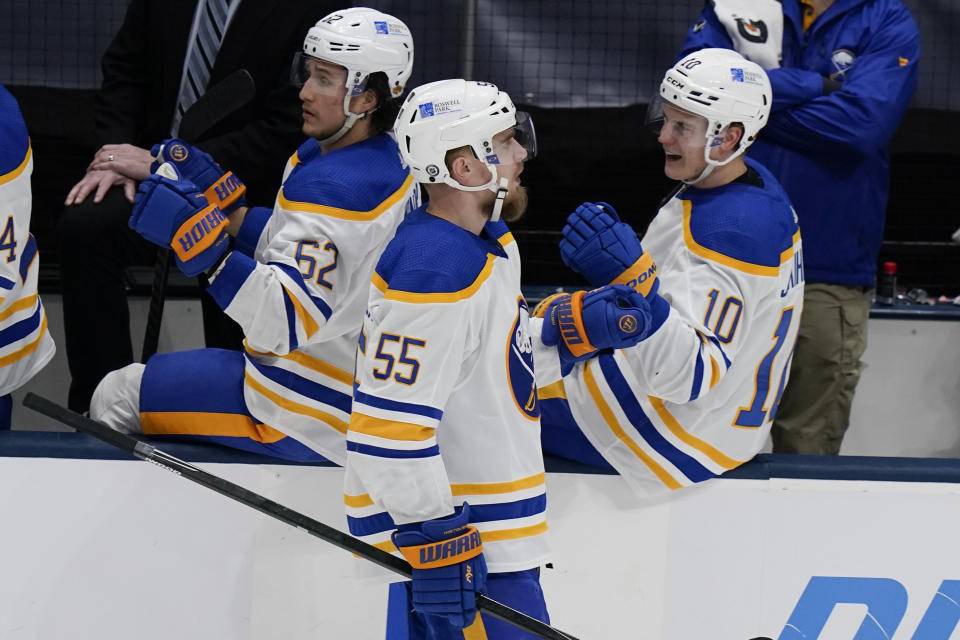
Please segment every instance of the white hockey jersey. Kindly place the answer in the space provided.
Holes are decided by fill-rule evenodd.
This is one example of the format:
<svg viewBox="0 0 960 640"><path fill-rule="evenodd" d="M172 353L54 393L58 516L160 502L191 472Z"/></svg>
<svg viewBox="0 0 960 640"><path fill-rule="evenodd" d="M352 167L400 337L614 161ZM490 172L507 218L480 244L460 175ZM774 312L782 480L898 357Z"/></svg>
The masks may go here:
<svg viewBox="0 0 960 640"><path fill-rule="evenodd" d="M748 159L749 172L740 180L711 190L687 189L664 204L641 242L659 266L660 293L670 304L669 316L657 332L633 348L604 353L578 365L561 381L556 351L535 340L538 387L544 412L543 427L546 450L573 451L574 433L582 432L595 450L643 495L684 487L714 477L751 459L765 442L784 387L799 326L803 297L803 266L800 234L790 202L773 176L762 166ZM539 335L540 320L533 320L533 335Z"/></svg>
<svg viewBox="0 0 960 640"><path fill-rule="evenodd" d="M243 222L233 251L212 279L210 292L226 312L240 324L245 333L246 364L244 397L250 414L268 427L294 438L338 464L345 464L344 440L350 418L356 347L366 306L369 284L376 261L406 213L419 204L419 188L401 161L397 146L391 135L383 134L321 156L317 141L308 139L291 159L273 210L252 208Z"/></svg>
<svg viewBox="0 0 960 640"><path fill-rule="evenodd" d="M37 292L39 261L36 241L29 231L32 205L31 180L33 165L32 151L25 124L16 101L6 88L0 85L0 395L6 395L29 381L54 355L55 347L47 327L47 316Z"/></svg>
<svg viewBox="0 0 960 640"><path fill-rule="evenodd" d="M488 570L492 572L525 571L548 560L545 481L526 303L520 292L520 262L518 249L504 222L488 223L481 237L420 209L410 213L379 261L373 282L357 364L358 383L347 441L345 500L351 533L382 549L395 550L389 538L396 525L447 516L465 500L471 505L471 521L481 533Z"/></svg>

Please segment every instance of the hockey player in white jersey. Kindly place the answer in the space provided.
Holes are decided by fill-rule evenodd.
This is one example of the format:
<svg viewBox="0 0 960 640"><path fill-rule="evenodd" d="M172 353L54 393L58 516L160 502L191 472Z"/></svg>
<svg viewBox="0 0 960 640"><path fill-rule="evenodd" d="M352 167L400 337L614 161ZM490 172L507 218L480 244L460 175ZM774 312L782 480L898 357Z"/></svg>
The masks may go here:
<svg viewBox="0 0 960 640"><path fill-rule="evenodd" d="M476 615L474 596L479 591L544 622L549 621L539 581L539 566L548 560L545 483L527 308L520 290L520 255L506 223L518 219L527 204L519 174L536 149L532 123L526 113L517 112L508 95L489 83L446 79L414 89L403 105L395 128L401 152L416 179L426 185L428 202L408 215L379 260L373 278L357 363L357 386L347 440L346 505L350 532L385 550L399 550L413 567L413 582L392 584L387 638L443 640L458 638L525 639L533 637L496 619ZM617 307L616 296L646 306L643 296L628 288L618 292L607 287L595 310L608 309L620 319L635 310Z"/></svg>
<svg viewBox="0 0 960 640"><path fill-rule="evenodd" d="M546 451L617 470L639 493L647 495L704 481L750 460L765 443L787 376L802 309L803 267L800 233L788 197L767 169L742 155L763 127L770 111L770 84L763 69L729 50L707 48L687 56L666 73L652 109L665 155L665 174L682 183L652 221L640 244L634 231L606 203L585 203L568 217L560 247L564 261L595 286L609 282L626 283L648 296L653 319L646 339L631 348L593 352L596 357L577 363L542 340L533 340ZM532 331L536 337L540 320L533 319ZM558 301L547 299L545 309Z"/></svg>
<svg viewBox="0 0 960 640"><path fill-rule="evenodd" d="M37 293L39 262L36 241L29 231L32 205L31 177L33 166L32 150L26 126L15 98L0 83L0 429L10 429L12 406L10 393L28 382L54 356L55 346L47 327L47 319L43 305Z"/></svg>
<svg viewBox="0 0 960 640"><path fill-rule="evenodd" d="M419 204L418 188L401 159L390 130L413 63L413 42L406 25L395 17L367 8L352 8L326 15L308 33L294 71L302 85L303 131L310 137L291 158L273 209L244 207L241 182L231 174L225 174L206 154L178 140L167 140L158 152L165 163L157 172L177 171L179 181L155 174L140 186L130 225L152 242L173 248L179 268L189 275L207 272L211 282L209 292L225 311L241 325L246 335L244 354L212 349L155 355L146 366L135 364L110 374L97 386L90 415L121 431L195 438L295 460L329 459L343 465L353 386L356 347L367 301L367 291L376 260L407 211Z"/></svg>
<svg viewBox="0 0 960 640"><path fill-rule="evenodd" d="M413 89L404 104L395 127L402 154L416 180L426 184L428 202L408 215L378 262L371 287L357 363L358 382L347 441L346 505L350 532L383 549L402 551L414 568L414 581L391 585L390 609L410 614L389 617L387 638L507 637L497 623L475 615L474 592L489 589L494 597L541 620L548 620L537 568L548 560L545 487L526 307L520 291L520 255L504 221L519 218L527 203L519 177L534 138L527 114L517 113L509 97L491 84L448 79ZM428 554L431 543L445 541L453 553Z"/></svg>

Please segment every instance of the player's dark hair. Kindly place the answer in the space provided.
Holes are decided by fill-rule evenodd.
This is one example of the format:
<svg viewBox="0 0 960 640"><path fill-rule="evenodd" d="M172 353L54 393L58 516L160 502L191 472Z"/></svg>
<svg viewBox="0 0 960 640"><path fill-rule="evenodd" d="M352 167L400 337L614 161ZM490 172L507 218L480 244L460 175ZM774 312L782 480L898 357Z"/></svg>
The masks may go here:
<svg viewBox="0 0 960 640"><path fill-rule="evenodd" d="M367 79L366 88L375 92L378 107L370 117L371 124L376 135L392 129L402 103L401 98L393 96L390 90L389 82L386 74L382 72L373 72Z"/></svg>

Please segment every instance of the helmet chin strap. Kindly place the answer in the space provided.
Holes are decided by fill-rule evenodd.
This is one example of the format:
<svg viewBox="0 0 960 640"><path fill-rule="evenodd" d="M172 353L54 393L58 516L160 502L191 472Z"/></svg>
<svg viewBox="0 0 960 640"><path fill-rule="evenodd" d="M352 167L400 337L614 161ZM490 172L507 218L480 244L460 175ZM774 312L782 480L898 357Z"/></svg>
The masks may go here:
<svg viewBox="0 0 960 640"><path fill-rule="evenodd" d="M380 106L378 105L369 111L358 114L351 112L348 106L352 97L349 91L344 98L343 109L346 118L344 123L337 132L332 135L325 138L319 139L321 146L327 146L335 143L341 139L351 128L357 121L373 113Z"/></svg>
<svg viewBox="0 0 960 640"><path fill-rule="evenodd" d="M499 180L499 185L496 187L491 186L490 189L495 192L496 195L493 209L491 217L491 222L497 222L500 218L502 208L506 197L508 193L508 179L501 177Z"/></svg>
<svg viewBox="0 0 960 640"><path fill-rule="evenodd" d="M741 148L736 151L729 157L722 161L713 160L710 156L710 151L713 147L709 144L712 138L708 136L704 149L704 159L707 163L706 166L696 178L688 180L681 180L685 184L691 186L695 185L709 176L716 167L724 166L729 163L745 151L745 147L741 145ZM715 135L712 139L719 139Z"/></svg>
<svg viewBox="0 0 960 640"><path fill-rule="evenodd" d="M362 118L366 114L354 114L348 111L346 114L346 119L344 123L337 132L332 135L325 138L319 139L321 146L327 146L335 143L341 139L349 130L358 119Z"/></svg>
<svg viewBox="0 0 960 640"><path fill-rule="evenodd" d="M694 186L699 182L703 180L711 174L716 165L712 164L708 162L708 163L701 173L695 178L693 179L682 180L683 183L689 186Z"/></svg>
<svg viewBox="0 0 960 640"><path fill-rule="evenodd" d="M493 192L496 196L490 220L494 223L500 219L501 212L505 199L508 194L508 190L509 180L504 177L498 177L496 166L484 163L492 173L491 179L485 184L477 186L464 186L448 175L443 181L447 184L459 190L471 192L486 190Z"/></svg>

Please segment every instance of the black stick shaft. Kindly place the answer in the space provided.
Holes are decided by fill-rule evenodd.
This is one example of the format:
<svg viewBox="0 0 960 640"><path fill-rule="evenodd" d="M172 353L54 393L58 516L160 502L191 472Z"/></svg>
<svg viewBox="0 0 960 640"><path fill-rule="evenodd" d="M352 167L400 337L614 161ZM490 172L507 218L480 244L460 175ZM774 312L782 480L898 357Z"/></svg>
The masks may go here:
<svg viewBox="0 0 960 640"><path fill-rule="evenodd" d="M74 412L34 393L28 393L23 402L25 406L138 457L212 490L316 537L410 579L412 575L410 566L406 561L327 525L183 461L131 436L118 432L96 421ZM577 640L576 638L485 596L478 594L476 598L477 608L489 614L545 640Z"/></svg>
<svg viewBox="0 0 960 640"><path fill-rule="evenodd" d="M171 250L167 248L160 248L157 252L154 268L154 277L151 290L151 295L141 355L141 363L145 364L157 351L165 299L165 292L171 266Z"/></svg>
<svg viewBox="0 0 960 640"><path fill-rule="evenodd" d="M183 115L177 131L171 131L171 136L182 138L191 144L226 117L251 101L255 95L255 83L247 69L238 69L205 91ZM158 250L154 268L154 276L144 338L141 353L141 363L145 364L157 351L169 272L172 267L173 259L170 248L164 247Z"/></svg>

